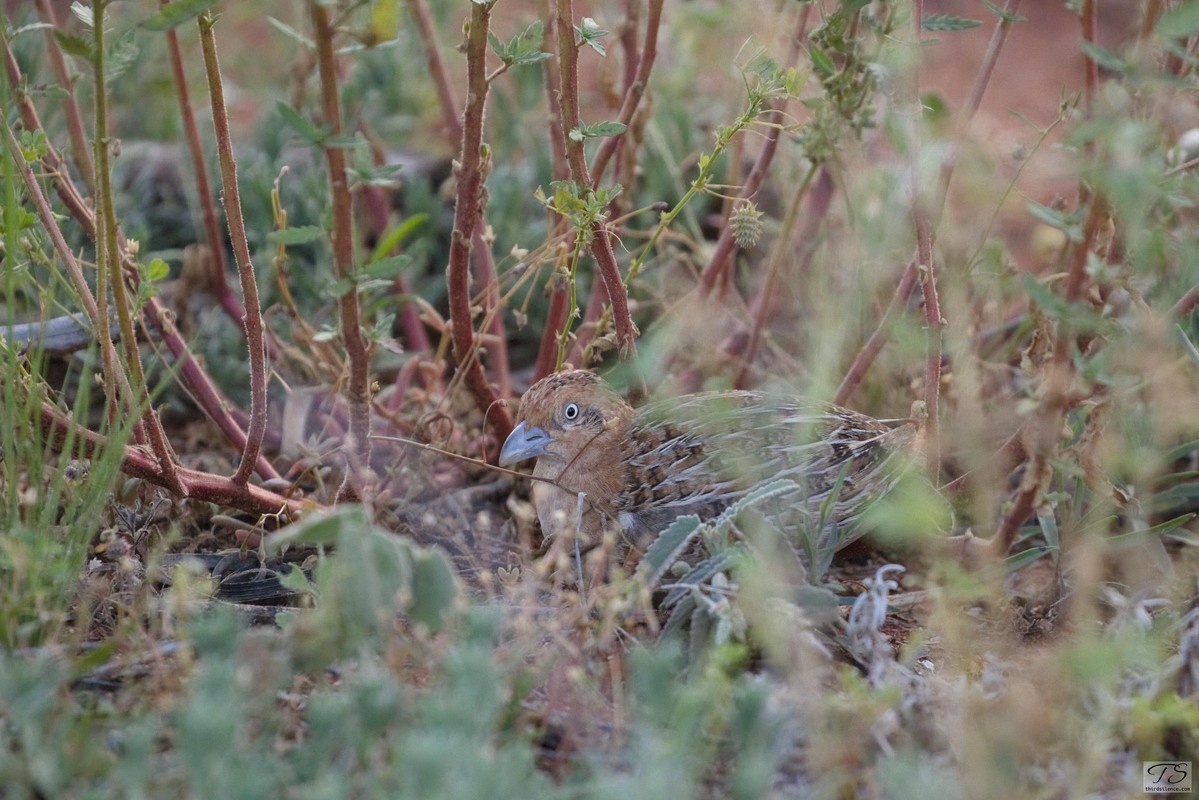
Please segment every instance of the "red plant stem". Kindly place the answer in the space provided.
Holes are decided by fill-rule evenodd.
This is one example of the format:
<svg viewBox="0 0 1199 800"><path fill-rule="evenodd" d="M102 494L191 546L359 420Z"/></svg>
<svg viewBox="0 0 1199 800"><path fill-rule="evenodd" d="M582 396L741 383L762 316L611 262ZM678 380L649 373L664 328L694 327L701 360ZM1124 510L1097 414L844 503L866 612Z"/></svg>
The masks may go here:
<svg viewBox="0 0 1199 800"><path fill-rule="evenodd" d="M915 287L920 259L918 252L907 265L889 305L875 329L855 357L835 393L834 403L846 404L884 346L892 324L899 311L908 301ZM963 117L958 127L959 135L963 134L980 105L1006 37L1014 21L1015 13L1022 0L1008 0L997 24L969 95L963 109ZM938 218L945 201L955 162L951 159L942 164L935 213L930 214L930 219Z"/></svg>
<svg viewBox="0 0 1199 800"><path fill-rule="evenodd" d="M597 220L591 224L592 243L591 250L611 303L617 343L622 356L627 358L634 353L637 331L630 316L627 295L612 246L610 233L604 220ZM558 96L563 132L568 132L580 126L578 86L578 47L574 40L572 0L557 0L557 17L561 92ZM568 136L563 139L571 178L580 187L592 184L585 158L583 143Z"/></svg>
<svg viewBox="0 0 1199 800"><path fill-rule="evenodd" d="M121 465L122 472L178 492L190 498L263 515L273 515L286 512L293 516L312 510L318 510L322 507L312 501L289 498L253 485L235 483L233 479L176 466L177 477L182 489L173 487L160 470L160 466L152 456L141 448L126 446ZM59 409L44 400L41 405L41 426L56 450L62 452L69 437L74 437L70 455L87 458L95 457L109 444L106 438L79 426Z"/></svg>
<svg viewBox="0 0 1199 800"><path fill-rule="evenodd" d="M618 37L625 55L623 62L623 90L627 93L634 84L640 59L637 47L637 30L639 26L641 6L644 0L624 0L624 14Z"/></svg>
<svg viewBox="0 0 1199 800"><path fill-rule="evenodd" d="M44 31L47 45L47 51L55 77L61 87L67 94L67 101L64 105L67 127L74 161L90 194L95 195L95 179L93 167L89 154L88 139L81 112L75 98L73 86L62 52L58 45L55 33L60 28L54 7L49 0L36 0L38 14L41 20L51 26Z"/></svg>
<svg viewBox="0 0 1199 800"><path fill-rule="evenodd" d="M148 321L158 332L179 365L181 378L201 408L235 447L243 448L246 440L245 431L229 412L233 406L190 353L186 343L176 329L169 314L156 298L151 298L146 306ZM26 167L28 190L53 246L67 268L94 329L100 329L96 302L72 253L66 243L38 183ZM73 218L83 227L85 235L94 240L97 235L96 219L90 207L85 203L64 167L61 157L51 145L47 145L47 151L41 160L54 174L56 191ZM30 130L43 130L36 110L23 94L19 101L20 114L25 127ZM279 474L267 460L260 456L257 463L257 472L264 479L279 478ZM21 75L11 52L5 44L7 65L11 82L20 85ZM122 261L127 273L133 269L132 257L123 250ZM127 387L128 383L118 361L116 365L119 380ZM107 345L100 343L101 348L112 347L111 340ZM90 168L91 162L85 152L84 156ZM118 236L118 245L124 239Z"/></svg>
<svg viewBox="0 0 1199 800"><path fill-rule="evenodd" d="M97 261L98 287L102 286L106 276L111 284L117 319L126 356L126 366L130 373L129 390L123 391L131 411L142 405L141 415L147 437L164 479L173 491L182 489L176 470L176 458L157 414L153 408L146 383L134 327L134 319L120 246L111 179L110 156L113 143L110 137L107 114L108 100L105 66L105 42L104 0L92 0L92 11L94 16L92 65L94 80L95 157L94 168L97 191L95 201L97 220L95 241ZM102 338L109 339L108 314L101 314L100 334ZM98 289L101 303L105 302L106 294Z"/></svg>
<svg viewBox="0 0 1199 800"><path fill-rule="evenodd" d="M964 128L977 112L996 65L999 53L1014 22L1021 0L1008 0L994 30L970 93L963 107L962 121L960 127Z"/></svg>
<svg viewBox="0 0 1199 800"><path fill-rule="evenodd" d="M426 0L410 0L413 14L424 42L428 67L435 84L447 134L451 141L460 141L463 133L458 108L446 68L440 54L436 33L429 8Z"/></svg>
<svg viewBox="0 0 1199 800"><path fill-rule="evenodd" d="M771 254L767 278L754 302L752 312L753 324L740 369L734 383L736 389L748 388L751 367L757 356L762 334L782 272L782 264L791 247L790 232L794 229L802 199L808 188L811 174L801 183L790 205ZM796 274L801 276L805 274L817 248L817 234L829 211L834 189L832 178L826 168L820 168L819 174L808 198L807 211L802 229L798 237L800 251L796 259Z"/></svg>
<svg viewBox="0 0 1199 800"><path fill-rule="evenodd" d="M549 112L547 116L549 128L552 165L552 175L554 180L566 180L569 176L569 167L566 160L565 141L561 115L555 111L560 93L560 78L558 69L548 60L542 64L542 70ZM539 13L544 22L541 48L543 52L554 53L557 49L557 24L556 15L550 12L549 0L538 0ZM554 218L553 212L546 211L549 218Z"/></svg>
<svg viewBox="0 0 1199 800"><path fill-rule="evenodd" d="M471 260L474 265L476 277L483 286L483 305L491 342L486 365L500 397L507 397L512 392L507 350L507 336L501 308L501 295L494 258L489 244L484 238L482 221L483 205L480 201L480 222L476 225L471 237ZM454 140L462 141L463 127L449 80L442 59L430 13L425 0L411 0L415 17L425 45L430 72L433 76L447 129Z"/></svg>
<svg viewBox="0 0 1199 800"><path fill-rule="evenodd" d="M1052 362L1049 366L1041 401L1025 428L1022 442L1027 458L1021 483L1007 512L1000 523L993 541L996 554L1003 555L1010 549L1021 527L1040 501L1052 475L1051 459L1057 448L1064 419L1071 403L1070 386L1073 375L1071 360L1074 338L1064 321L1059 321ZM1093 246L1101 217L1101 203L1095 202L1091 207L1085 227L1083 240L1072 252L1070 273L1067 280L1066 298L1070 303L1078 299L1085 275L1085 259ZM1075 279L1075 264L1083 265L1077 272L1083 273L1081 278Z"/></svg>
<svg viewBox="0 0 1199 800"><path fill-rule="evenodd" d="M1001 554L1007 552L1023 524L1041 499L1052 472L1050 460L1056 451L1065 417L1072 403L1071 386L1074 377L1073 358L1075 336L1066 320L1058 320L1052 360L1049 367L1041 400L1025 428L1024 445L1027 455L1024 477L1010 508L1001 521L994 540L996 551ZM1065 302L1072 305L1083 299L1086 292L1087 278L1086 268L1088 256L1094 249L1100 230L1108 215L1107 204L1099 195L1091 196L1081 242L1070 250L1064 293Z"/></svg>
<svg viewBox="0 0 1199 800"><path fill-rule="evenodd" d="M511 380L509 372L507 338L502 312L502 302L497 273L490 242L485 238L481 224L473 233L471 254L477 279L484 285L482 303L490 340L487 346L487 369L500 397L511 396Z"/></svg>
<svg viewBox="0 0 1199 800"><path fill-rule="evenodd" d="M547 312L545 332L540 342L534 373L534 382L554 371L557 359L557 343L563 332L567 323L567 315L569 307L569 282L568 277L555 273L551 278L551 291L549 308Z"/></svg>
<svg viewBox="0 0 1199 800"><path fill-rule="evenodd" d="M944 321L940 312L937 284L937 271L934 250L934 230L925 194L917 181L913 186L912 209L927 329L925 391L927 418L925 426L926 454L926 468L929 476L935 483L939 481L940 469L939 413L939 395L941 379L942 345ZM920 66L918 62L912 74L908 104L914 116L911 151L911 167L913 175L919 175L922 147L922 102L920 98ZM923 0L915 0L913 20L913 35L918 45L921 39L923 16Z"/></svg>
<svg viewBox="0 0 1199 800"><path fill-rule="evenodd" d="M175 325L173 315L157 298L151 297L145 306L147 320L162 339L179 368L182 381L205 414L218 428L232 446L245 451L247 443L247 433L233 412L234 404L216 385L198 361L193 357L187 344ZM259 452L253 470L264 480L278 479L281 474L266 457Z"/></svg>
<svg viewBox="0 0 1199 800"><path fill-rule="evenodd" d="M469 264L471 247L475 232L481 224L483 183L482 164L482 145L483 123L488 86L486 75L487 35L491 4L472 3L470 28L467 40L468 100L464 111L454 222L447 272L452 339L458 368L463 371L465 384L494 431L505 438L513 426L507 407L497 402L500 398L487 380L479 360L472 321Z"/></svg>
<svg viewBox="0 0 1199 800"><path fill-rule="evenodd" d="M222 177L223 195L227 223L241 284L245 308L244 326L250 365L250 422L240 464L233 477L234 483L245 484L254 470L259 457L267 420L266 365L263 321L261 317L257 287L246 234L237 181L236 161L234 157L214 32L215 18L208 12L199 17L198 22Z"/></svg>
<svg viewBox="0 0 1199 800"><path fill-rule="evenodd" d="M344 481L337 494L338 503L365 499L365 470L369 466L372 444L370 436L371 393L369 349L362 333L357 291L346 291L339 298L341 330L349 368L349 378L346 389L349 411L348 467ZM333 225L331 237L335 274L343 281L354 274L354 252L352 206L343 148L327 144L324 148L332 197ZM323 116L332 137L341 137L343 129L333 48L334 34L327 7L312 1L309 6L314 29L320 79Z"/></svg>
<svg viewBox="0 0 1199 800"><path fill-rule="evenodd" d="M937 481L940 473L939 416L939 395L941 376L943 330L945 323L940 313L936 279L937 274L933 243L932 223L922 198L918 196L913 201L913 213L916 232L918 257L920 262L921 285L924 297L925 318L928 329L927 354L924 398L928 415L925 426L926 452L926 466L931 480Z"/></svg>
<svg viewBox="0 0 1199 800"><path fill-rule="evenodd" d="M846 404L885 344L893 322L902 307L906 305L914 290L919 272L915 257L904 270L890 302L879 323L858 353L835 393L833 403L840 405Z"/></svg>
<svg viewBox="0 0 1199 800"><path fill-rule="evenodd" d="M209 289L228 316L240 326L244 325L246 310L237 295L231 290L226 275L226 259L222 232L208 176L203 147L188 87L178 36L175 28L169 28L165 31L173 76L179 101L181 117L196 180L196 186L206 238L212 256ZM166 6L171 0L160 0L161 5Z"/></svg>
<svg viewBox="0 0 1199 800"><path fill-rule="evenodd" d="M658 36L664 0L649 0L645 34L640 57L635 75L625 94L617 120L626 126L630 125L648 86L649 79L656 57ZM624 133L604 139L591 165L592 187L597 189L610 160L627 138L627 129Z"/></svg>
<svg viewBox="0 0 1199 800"><path fill-rule="evenodd" d="M567 323L570 289L569 281L551 276L549 309L543 330L534 372L534 381L546 376L556 368L558 342ZM564 138L560 114L553 111L557 107L560 85L558 68L551 62L547 61L541 65L549 112L547 116L551 154L551 173L554 181L569 179L569 168L566 161ZM556 16L550 9L549 0L538 0L538 13L543 22L542 51L552 53L557 51ZM546 214L547 240L554 239L563 232L566 223L548 208ZM556 265L560 267L573 244L556 259Z"/></svg>
<svg viewBox="0 0 1199 800"><path fill-rule="evenodd" d="M763 121L767 123L764 142L733 207L752 198L757 194L768 172L776 152L785 119L784 112L787 104L785 100L773 103L770 109L762 114ZM729 287L731 258L736 248L731 226L725 225L721 231L711 257L700 277L700 295L707 298L718 287L722 297ZM800 13L796 32L791 43L788 63L794 63L798 57L801 44L805 38L807 25L812 5L806 4Z"/></svg>

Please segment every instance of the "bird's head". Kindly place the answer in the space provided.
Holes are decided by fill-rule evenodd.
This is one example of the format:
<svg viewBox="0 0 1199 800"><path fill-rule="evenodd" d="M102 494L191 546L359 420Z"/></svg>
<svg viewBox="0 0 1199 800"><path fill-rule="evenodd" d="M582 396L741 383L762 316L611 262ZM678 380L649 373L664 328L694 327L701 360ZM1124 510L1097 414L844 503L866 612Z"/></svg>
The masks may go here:
<svg viewBox="0 0 1199 800"><path fill-rule="evenodd" d="M533 385L524 395L519 406L518 423L503 445L499 461L502 467L534 458L561 464L581 464L578 460L582 454L602 456L624 432L624 428L634 415L632 409L595 374L585 370L571 370L550 375ZM583 458L584 463L593 459Z"/></svg>

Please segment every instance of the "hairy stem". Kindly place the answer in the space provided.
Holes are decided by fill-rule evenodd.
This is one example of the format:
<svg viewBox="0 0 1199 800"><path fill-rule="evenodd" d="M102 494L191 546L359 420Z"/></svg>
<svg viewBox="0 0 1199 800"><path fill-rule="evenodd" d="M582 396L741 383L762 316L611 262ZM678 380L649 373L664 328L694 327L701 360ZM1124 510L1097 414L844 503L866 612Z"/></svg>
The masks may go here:
<svg viewBox="0 0 1199 800"><path fill-rule="evenodd" d="M67 69L66 61L54 33L60 27L53 4L48 0L36 0L38 14L41 20L51 26L44 31L46 40L47 51L55 77L61 87L66 93L64 109L73 158L83 180L84 185L90 194L95 195L95 180L92 162L89 156L88 140L82 114L74 94L74 87Z"/></svg>
<svg viewBox="0 0 1199 800"><path fill-rule="evenodd" d="M181 118L196 181L196 187L207 242L211 255L211 273L209 277L209 289L228 316L240 326L244 325L246 310L237 296L230 288L226 275L226 259L222 232L209 180L201 138L187 83L183 60L176 29L172 27L165 31L174 82L179 101ZM161 5L166 6L170 0L160 0Z"/></svg>
<svg viewBox="0 0 1199 800"><path fill-rule="evenodd" d="M468 76L467 104L464 110L453 230L447 272L451 321L451 336L458 368L462 371L465 384L494 431L501 437L506 437L512 426L510 414L505 406L497 402L500 398L487 380L480 362L472 319L469 265L472 243L482 220L483 168L483 123L488 86L486 71L487 34L492 4L472 3L470 28L466 49Z"/></svg>
<svg viewBox="0 0 1199 800"><path fill-rule="evenodd" d="M183 492L175 468L175 458L159 419L150 402L134 327L133 312L122 267L111 179L110 146L107 112L107 88L104 67L104 12L107 0L93 0L94 28L94 46L93 63L95 87L95 173L97 188L96 208L97 212L96 247L98 276L106 277L111 286L133 391L125 394L130 412L141 416L150 443L164 478L173 490ZM110 338L107 314L101 313L101 335Z"/></svg>
<svg viewBox="0 0 1199 800"><path fill-rule="evenodd" d="M288 514L294 517L305 512L322 508L313 502L286 497L256 486L236 483L231 479L181 467L176 467L176 478L181 488L176 487L166 479L156 462L140 448L125 446L121 467L122 472L195 499L262 515ZM81 427L54 405L43 401L41 405L40 424L55 449L74 457L91 458L108 446L108 440L103 436Z"/></svg>
<svg viewBox="0 0 1199 800"><path fill-rule="evenodd" d="M245 311L244 324L250 365L251 398L247 436L240 464L233 478L235 484L247 483L258 459L266 426L266 376L264 328L260 312L258 292L247 240L238 187L236 162L234 157L214 34L215 19L207 12L199 18L198 23L220 163L226 219L243 292Z"/></svg>
<svg viewBox="0 0 1199 800"><path fill-rule="evenodd" d="M371 455L370 422L371 396L369 350L361 329L360 311L357 291L351 290L343 293L339 299L341 333L347 356L349 375L346 391L349 407L349 436L348 467L344 481L337 494L338 503L364 499L367 488L365 478ZM335 274L342 280L352 278L354 271L354 251L352 209L344 150L329 142L324 148L332 197L333 227L331 236ZM332 137L339 137L343 130L333 49L333 32L327 7L313 1L310 5L320 78L323 116Z"/></svg>
<svg viewBox="0 0 1199 800"><path fill-rule="evenodd" d="M178 365L182 382L199 406L235 447L242 448L246 440L245 431L230 410L233 406L191 354L186 343L158 298L150 297L145 307L147 321L162 338ZM101 331L99 308L77 261L67 245L47 200L29 167L24 165L22 174L27 190L34 201L39 219L50 238L55 251L63 262L95 331ZM98 223L92 208L85 202L58 152L48 143L41 162L52 175L57 195L89 238L96 240ZM27 96L18 93L18 106L23 125L30 131L43 130L39 117ZM99 338L103 358L106 350L113 354L117 383L127 392L129 384L110 338ZM19 86L22 79L14 57L0 29L0 38L4 46L7 71L13 84ZM260 455L256 470L263 479L280 478L279 473ZM121 245L123 241L118 232L118 246L122 263L127 273L135 269L132 257ZM88 159L86 151L81 157Z"/></svg>
<svg viewBox="0 0 1199 800"><path fill-rule="evenodd" d="M637 331L629 312L627 293L617 265L609 231L605 221L597 219L591 225L591 251L608 294L612 308L618 346L623 357L632 356ZM578 46L575 41L572 4L571 0L557 0L558 46L561 90L558 98L563 131L567 133L580 126L578 83ZM564 141L565 151L571 179L579 186L591 186L593 182L586 162L583 143L566 135Z"/></svg>

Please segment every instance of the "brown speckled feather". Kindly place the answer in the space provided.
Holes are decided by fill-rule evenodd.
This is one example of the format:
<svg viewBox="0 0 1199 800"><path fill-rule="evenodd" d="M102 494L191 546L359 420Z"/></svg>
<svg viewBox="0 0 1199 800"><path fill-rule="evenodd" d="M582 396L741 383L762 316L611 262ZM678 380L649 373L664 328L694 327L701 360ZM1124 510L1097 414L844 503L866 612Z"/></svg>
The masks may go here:
<svg viewBox="0 0 1199 800"><path fill-rule="evenodd" d="M570 371L545 378L525 393L518 416L524 428L546 433L545 452L539 452L535 474L557 481L561 489L545 484L535 485L535 499L544 530L551 535L575 525L578 492L586 492L588 510L583 527L585 536L597 533L604 518L617 520L625 531L640 541L659 531L681 514L713 517L757 486L776 479L792 479L800 488L775 502L769 512L786 531L804 518L814 518L844 470L844 479L831 516L836 527L851 529L865 507L891 487L917 437L917 425L907 423L894 428L872 418L834 406L754 392L705 393L664 400L634 411L595 375L585 371ZM845 545L855 537L842 531L837 540Z"/></svg>

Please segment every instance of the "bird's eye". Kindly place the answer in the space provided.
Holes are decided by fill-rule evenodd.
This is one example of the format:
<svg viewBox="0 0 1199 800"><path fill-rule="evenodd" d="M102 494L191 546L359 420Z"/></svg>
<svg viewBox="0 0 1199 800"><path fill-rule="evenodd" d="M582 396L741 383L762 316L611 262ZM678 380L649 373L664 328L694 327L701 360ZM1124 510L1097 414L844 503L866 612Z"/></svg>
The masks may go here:
<svg viewBox="0 0 1199 800"><path fill-rule="evenodd" d="M572 402L564 406L563 413L564 419L568 421L575 421L580 415L580 408L576 403Z"/></svg>

